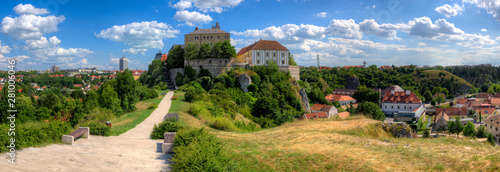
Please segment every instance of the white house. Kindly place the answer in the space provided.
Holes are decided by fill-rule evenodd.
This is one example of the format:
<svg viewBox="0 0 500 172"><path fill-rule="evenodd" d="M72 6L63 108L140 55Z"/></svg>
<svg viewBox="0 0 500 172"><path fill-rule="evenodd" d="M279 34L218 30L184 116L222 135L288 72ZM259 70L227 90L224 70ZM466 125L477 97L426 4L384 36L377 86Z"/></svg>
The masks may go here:
<svg viewBox="0 0 500 172"><path fill-rule="evenodd" d="M385 93L382 102L382 111L388 116L394 116L394 121L413 121L417 119L425 112L425 108L422 103L422 102L415 93L408 91L410 90L402 91L398 91L392 90L392 91Z"/></svg>

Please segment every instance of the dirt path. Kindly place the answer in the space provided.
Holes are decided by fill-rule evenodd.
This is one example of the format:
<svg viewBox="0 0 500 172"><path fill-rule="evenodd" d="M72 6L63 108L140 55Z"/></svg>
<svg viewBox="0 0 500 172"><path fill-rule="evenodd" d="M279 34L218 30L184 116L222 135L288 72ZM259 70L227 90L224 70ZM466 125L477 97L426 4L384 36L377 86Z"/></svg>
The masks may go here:
<svg viewBox="0 0 500 172"><path fill-rule="evenodd" d="M170 171L170 167L167 163L170 155L161 153L161 146L162 140L153 140L149 139L149 135L152 130L154 124L160 123L171 106L171 98L174 92L170 91L162 100L159 105L148 118L134 128L119 136L102 137L100 136L92 136L88 139L78 139L74 145L54 144L45 147L35 148L27 148L17 152L16 165L9 164L6 159L0 161L0 171L78 171ZM4 152L0 157L8 157Z"/></svg>

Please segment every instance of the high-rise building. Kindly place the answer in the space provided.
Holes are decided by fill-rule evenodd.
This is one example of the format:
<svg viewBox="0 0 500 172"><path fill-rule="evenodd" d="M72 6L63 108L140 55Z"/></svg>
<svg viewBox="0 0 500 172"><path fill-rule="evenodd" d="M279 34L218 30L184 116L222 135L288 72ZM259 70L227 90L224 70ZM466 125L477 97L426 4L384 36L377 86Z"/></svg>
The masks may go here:
<svg viewBox="0 0 500 172"><path fill-rule="evenodd" d="M60 71L59 68L59 66L53 65L52 68L52 72L56 72Z"/></svg>
<svg viewBox="0 0 500 172"><path fill-rule="evenodd" d="M120 64L119 69L122 71L128 68L128 59L126 57L122 57L120 60Z"/></svg>

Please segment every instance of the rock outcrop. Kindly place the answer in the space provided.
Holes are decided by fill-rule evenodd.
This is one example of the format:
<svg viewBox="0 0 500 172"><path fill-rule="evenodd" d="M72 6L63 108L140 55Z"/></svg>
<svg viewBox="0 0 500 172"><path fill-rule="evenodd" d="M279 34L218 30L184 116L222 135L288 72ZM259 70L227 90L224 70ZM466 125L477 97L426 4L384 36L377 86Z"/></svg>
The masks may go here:
<svg viewBox="0 0 500 172"><path fill-rule="evenodd" d="M392 133L393 136L397 138L401 138L404 137L409 138L413 138L412 131L411 133L411 128L404 122L385 122L381 124L385 131Z"/></svg>
<svg viewBox="0 0 500 172"><path fill-rule="evenodd" d="M347 82L346 89L355 89L360 86L360 82L358 77L356 76L351 76L347 78L346 79L346 84Z"/></svg>
<svg viewBox="0 0 500 172"><path fill-rule="evenodd" d="M238 80L240 84L240 88L246 93L248 92L248 86L251 84L252 80L251 82L251 77L249 76L245 73L241 75L240 75L238 79Z"/></svg>
<svg viewBox="0 0 500 172"><path fill-rule="evenodd" d="M306 108L305 110L308 112L312 111L310 109L308 98L304 88L301 88L300 92L299 93L301 97L301 100L304 104Z"/></svg>

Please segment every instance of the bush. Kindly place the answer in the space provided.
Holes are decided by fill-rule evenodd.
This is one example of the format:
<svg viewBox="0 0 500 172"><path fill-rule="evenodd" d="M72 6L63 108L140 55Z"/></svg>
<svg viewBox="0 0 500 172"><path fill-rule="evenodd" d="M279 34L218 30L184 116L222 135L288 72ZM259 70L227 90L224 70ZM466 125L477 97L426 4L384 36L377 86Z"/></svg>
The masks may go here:
<svg viewBox="0 0 500 172"><path fill-rule="evenodd" d="M175 83L177 86L181 86L184 78L183 74L179 72L177 72L175 79Z"/></svg>
<svg viewBox="0 0 500 172"><path fill-rule="evenodd" d="M176 132L181 129L183 128L178 122L176 118L170 118L165 121L164 121L157 126L155 124L153 130L150 135L151 139L164 139L164 133L167 132Z"/></svg>
<svg viewBox="0 0 500 172"><path fill-rule="evenodd" d="M191 103L203 97L206 92L203 88L191 87L189 87L187 92L185 94L185 99L187 102L191 102Z"/></svg>
<svg viewBox="0 0 500 172"><path fill-rule="evenodd" d="M104 122L90 121L91 122L87 122L81 125L83 127L89 127L90 129L90 134L93 135L108 136L111 134L111 130L109 126L107 126Z"/></svg>
<svg viewBox="0 0 500 172"><path fill-rule="evenodd" d="M487 136L487 131L485 126L483 125L482 125L477 128L476 137L479 138L486 138Z"/></svg>
<svg viewBox="0 0 500 172"><path fill-rule="evenodd" d="M14 138L16 142L16 151L23 148L30 147L47 143L56 143L61 141L61 136L71 133L71 128L69 124L61 121L52 121L48 122L29 122L21 124L16 124L16 134ZM0 132L5 133L0 135L0 152L4 152L8 151L7 147L10 143L10 136L7 135L9 127L6 123L0 126Z"/></svg>
<svg viewBox="0 0 500 172"><path fill-rule="evenodd" d="M175 96L171 96L173 97L170 99L175 100L179 97Z"/></svg>
<svg viewBox="0 0 500 172"><path fill-rule="evenodd" d="M487 137L487 142L488 142L493 145L495 145L496 144L493 136L490 132Z"/></svg>
<svg viewBox="0 0 500 172"><path fill-rule="evenodd" d="M430 136L429 130L425 130L423 134L423 138L429 138Z"/></svg>
<svg viewBox="0 0 500 172"><path fill-rule="evenodd" d="M188 130L182 130L176 134L174 144L174 150L175 154L172 160L172 167L174 171L240 171L235 162L227 154L223 147L222 142L217 139L217 137L203 129L190 129Z"/></svg>
<svg viewBox="0 0 500 172"><path fill-rule="evenodd" d="M474 137L476 134L476 130L474 126L474 124L473 124L469 121L465 126L463 131L463 135L466 136Z"/></svg>
<svg viewBox="0 0 500 172"><path fill-rule="evenodd" d="M154 109L158 108L158 105L155 103L154 103L150 105L149 104L148 109Z"/></svg>

